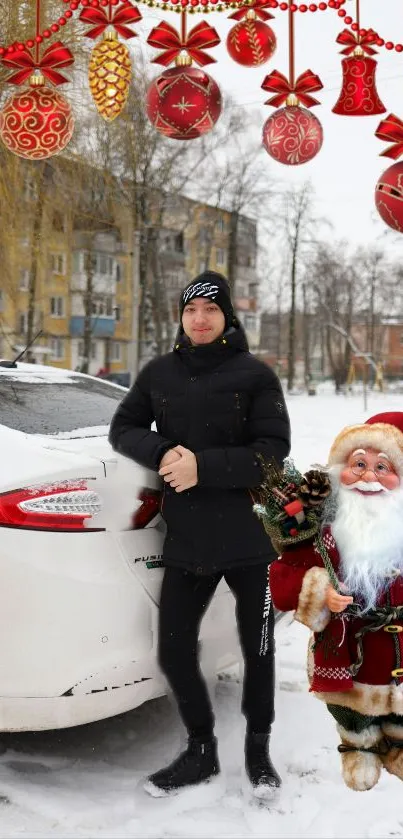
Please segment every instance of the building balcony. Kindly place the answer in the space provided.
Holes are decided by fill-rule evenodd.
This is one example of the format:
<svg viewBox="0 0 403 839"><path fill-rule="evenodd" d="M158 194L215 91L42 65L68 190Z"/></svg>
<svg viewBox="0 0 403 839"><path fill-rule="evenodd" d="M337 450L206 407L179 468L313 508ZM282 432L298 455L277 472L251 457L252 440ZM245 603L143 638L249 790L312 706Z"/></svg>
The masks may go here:
<svg viewBox="0 0 403 839"><path fill-rule="evenodd" d="M101 338L114 337L116 320L112 317L93 316L91 319L91 331L93 336ZM73 337L83 337L84 333L84 324L85 320L84 316L79 316L77 315L70 318L70 335Z"/></svg>

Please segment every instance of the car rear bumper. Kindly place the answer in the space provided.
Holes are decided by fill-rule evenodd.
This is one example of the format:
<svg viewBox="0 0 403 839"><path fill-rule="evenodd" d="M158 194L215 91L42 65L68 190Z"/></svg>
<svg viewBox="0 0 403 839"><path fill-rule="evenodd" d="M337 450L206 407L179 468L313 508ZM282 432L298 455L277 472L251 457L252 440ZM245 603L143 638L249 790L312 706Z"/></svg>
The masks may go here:
<svg viewBox="0 0 403 839"><path fill-rule="evenodd" d="M7 732L48 730L71 727L89 723L126 712L153 698L163 695L166 690L162 680L149 679L134 685L120 688L116 690L106 690L95 694L67 696L44 698L0 698L0 731Z"/></svg>

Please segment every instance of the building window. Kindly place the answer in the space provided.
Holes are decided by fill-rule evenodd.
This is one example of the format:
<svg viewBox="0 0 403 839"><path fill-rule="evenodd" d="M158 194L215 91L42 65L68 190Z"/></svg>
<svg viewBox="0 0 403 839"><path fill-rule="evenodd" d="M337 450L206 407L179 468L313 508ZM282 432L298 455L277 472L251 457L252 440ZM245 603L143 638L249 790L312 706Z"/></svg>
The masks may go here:
<svg viewBox="0 0 403 839"><path fill-rule="evenodd" d="M1 313L4 309L4 294L3 290L0 289L0 311Z"/></svg>
<svg viewBox="0 0 403 839"><path fill-rule="evenodd" d="M98 269L99 273L104 275L108 273L108 260L106 256L104 255L100 255L98 259Z"/></svg>
<svg viewBox="0 0 403 839"><path fill-rule="evenodd" d="M255 317L250 315L246 315L245 317L244 326L245 324L245 329L250 330L254 330L255 326Z"/></svg>
<svg viewBox="0 0 403 839"><path fill-rule="evenodd" d="M114 341L113 343L112 341L111 352L111 361L113 362L117 362L121 361L121 343L119 342Z"/></svg>
<svg viewBox="0 0 403 839"><path fill-rule="evenodd" d="M226 263L226 257L225 250L221 248L216 248L216 264L219 265L225 265Z"/></svg>
<svg viewBox="0 0 403 839"><path fill-rule="evenodd" d="M59 232L65 232L66 228L66 220L65 216L62 212L58 210L54 210L52 220L52 226L54 231Z"/></svg>
<svg viewBox="0 0 403 839"><path fill-rule="evenodd" d="M115 318L116 322L120 322L121 320L121 307L119 306L115 306L114 309L115 314Z"/></svg>
<svg viewBox="0 0 403 839"><path fill-rule="evenodd" d="M20 271L20 275L19 290L24 291L28 290L29 286L30 273L28 269L23 269Z"/></svg>
<svg viewBox="0 0 403 839"><path fill-rule="evenodd" d="M225 220L223 216L220 216L216 223L216 227L218 232L223 233L225 232L226 226Z"/></svg>
<svg viewBox="0 0 403 839"><path fill-rule="evenodd" d="M52 337L50 343L52 352L51 357L52 360L60 360L64 359L64 339L59 337Z"/></svg>
<svg viewBox="0 0 403 839"><path fill-rule="evenodd" d="M207 270L207 260L203 259L202 259L200 260L199 261L199 273L202 273Z"/></svg>
<svg viewBox="0 0 403 839"><path fill-rule="evenodd" d="M73 273L79 273L82 271L83 267L83 255L81 251L74 251L73 254Z"/></svg>
<svg viewBox="0 0 403 839"><path fill-rule="evenodd" d="M64 317L64 297L50 297L50 313L52 317Z"/></svg>
<svg viewBox="0 0 403 839"><path fill-rule="evenodd" d="M113 317L113 302L112 298L108 297L106 301L106 316L109 317Z"/></svg>
<svg viewBox="0 0 403 839"><path fill-rule="evenodd" d="M403 346L403 332L401 333L400 334L400 345Z"/></svg>
<svg viewBox="0 0 403 839"><path fill-rule="evenodd" d="M52 273L64 275L66 272L66 255L63 253L50 253L50 266Z"/></svg>
<svg viewBox="0 0 403 839"><path fill-rule="evenodd" d="M179 253L184 253L184 237L182 231L175 236L175 251Z"/></svg>
<svg viewBox="0 0 403 839"><path fill-rule="evenodd" d="M18 323L18 330L19 334L24 335L26 334L27 330L27 326L28 316L27 312L24 312L19 314Z"/></svg>

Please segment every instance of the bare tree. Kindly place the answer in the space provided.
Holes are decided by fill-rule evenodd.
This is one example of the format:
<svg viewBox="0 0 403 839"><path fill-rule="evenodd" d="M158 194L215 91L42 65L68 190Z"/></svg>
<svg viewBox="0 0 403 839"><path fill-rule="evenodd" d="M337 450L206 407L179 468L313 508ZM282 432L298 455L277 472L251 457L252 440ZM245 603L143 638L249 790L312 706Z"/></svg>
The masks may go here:
<svg viewBox="0 0 403 839"><path fill-rule="evenodd" d="M312 187L308 182L301 186L287 191L281 197L277 220L278 230L288 255L288 265L290 298L288 344L288 362L287 385L288 392L293 389L295 381L296 346L297 289L299 280L308 256L316 245L318 234L318 226L323 221L314 216L314 195Z"/></svg>

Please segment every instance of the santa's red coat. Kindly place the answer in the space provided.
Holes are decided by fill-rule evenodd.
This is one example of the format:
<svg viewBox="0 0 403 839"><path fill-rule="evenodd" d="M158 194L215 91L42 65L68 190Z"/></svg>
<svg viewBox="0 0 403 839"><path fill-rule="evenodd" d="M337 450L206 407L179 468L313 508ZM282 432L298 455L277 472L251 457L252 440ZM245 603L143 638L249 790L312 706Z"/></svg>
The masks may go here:
<svg viewBox="0 0 403 839"><path fill-rule="evenodd" d="M367 715L399 714L403 716L403 619L393 620L391 626L368 632L363 635L363 662L353 677L349 668L357 661L357 642L356 633L373 620L369 617L359 618L331 614L325 602L326 592L330 580L319 552L314 543L308 541L289 548L270 567L270 584L274 606L283 611L295 610L296 619L308 626L313 632L308 659L308 673L312 691L325 702L348 707ZM393 578L378 601L377 606L403 606L403 576ZM337 576L339 565L339 555L330 529L326 527L321 536Z"/></svg>

